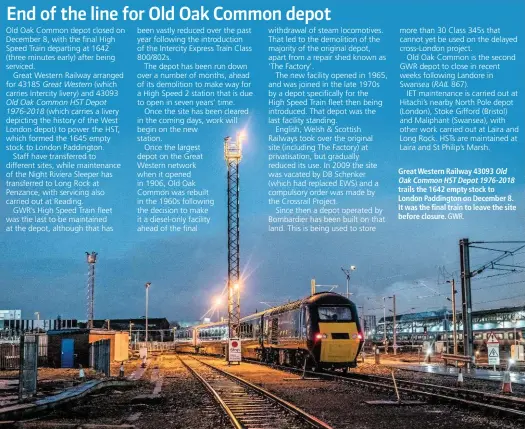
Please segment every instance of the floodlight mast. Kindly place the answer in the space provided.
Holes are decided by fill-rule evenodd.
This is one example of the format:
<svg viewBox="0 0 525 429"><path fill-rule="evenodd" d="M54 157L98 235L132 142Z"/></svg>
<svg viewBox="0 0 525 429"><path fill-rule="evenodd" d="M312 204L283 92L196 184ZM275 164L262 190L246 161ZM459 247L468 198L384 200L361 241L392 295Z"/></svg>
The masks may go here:
<svg viewBox="0 0 525 429"><path fill-rule="evenodd" d="M228 338L239 338L240 330L240 291L241 287L240 270L240 248L239 244L240 240L239 219L239 165L242 158L242 144L245 137L244 133L238 133L235 141L230 137L224 138L224 152L227 168L227 210L228 265Z"/></svg>
<svg viewBox="0 0 525 429"><path fill-rule="evenodd" d="M356 270L358 268L357 267L353 265L348 269L341 267L341 269L346 277L346 294L343 295L348 299L350 299L351 294L349 289L350 283L351 272Z"/></svg>
<svg viewBox="0 0 525 429"><path fill-rule="evenodd" d="M92 253L86 252L86 260L88 264L88 271L87 294L87 317L88 321L87 326L89 329L93 329L94 311L94 299L95 277L95 266L97 259L97 253L93 251Z"/></svg>

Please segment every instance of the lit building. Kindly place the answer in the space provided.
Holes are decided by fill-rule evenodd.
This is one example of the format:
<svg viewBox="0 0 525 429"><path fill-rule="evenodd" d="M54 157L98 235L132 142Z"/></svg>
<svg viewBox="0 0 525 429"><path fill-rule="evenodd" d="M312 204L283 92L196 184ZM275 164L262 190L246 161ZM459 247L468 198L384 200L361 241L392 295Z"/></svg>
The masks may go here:
<svg viewBox="0 0 525 429"><path fill-rule="evenodd" d="M494 333L497 338L507 346L516 342L523 343L525 336L525 308L521 306L486 310L477 310L472 312L473 334L475 344L480 344L486 341L488 333ZM453 340L452 312L446 308L440 310L396 315L396 332L398 344L419 342L427 340L436 341ZM368 334L368 338L378 342L382 341L384 337L384 328L386 324L386 337L391 342L393 338L393 316L386 316L386 323L381 316L374 333ZM460 344L463 340L462 336L463 332L462 315L459 310L456 315L457 321L457 336Z"/></svg>
<svg viewBox="0 0 525 429"><path fill-rule="evenodd" d="M9 330L14 329L15 326L19 325L21 318L21 310L0 310L0 330Z"/></svg>
<svg viewBox="0 0 525 429"><path fill-rule="evenodd" d="M376 320L376 316L374 315L363 315L363 322L364 326L362 328L366 333L371 332L375 330L377 321Z"/></svg>
<svg viewBox="0 0 525 429"><path fill-rule="evenodd" d="M21 310L0 310L0 321L5 320L20 320L21 318Z"/></svg>

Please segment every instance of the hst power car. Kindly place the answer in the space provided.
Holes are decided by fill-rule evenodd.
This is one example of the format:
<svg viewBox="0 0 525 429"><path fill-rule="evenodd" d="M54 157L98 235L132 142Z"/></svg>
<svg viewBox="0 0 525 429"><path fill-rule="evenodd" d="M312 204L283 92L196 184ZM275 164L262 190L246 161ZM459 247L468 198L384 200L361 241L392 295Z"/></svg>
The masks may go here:
<svg viewBox="0 0 525 429"><path fill-rule="evenodd" d="M240 333L243 358L248 358L285 365L301 367L305 364L310 368L341 368L345 370L356 366L357 358L363 344L363 337L355 304L341 295L330 292L321 292L305 298L241 318ZM227 347L228 329L227 322L217 322L180 329L176 332L177 351L185 352L224 355Z"/></svg>

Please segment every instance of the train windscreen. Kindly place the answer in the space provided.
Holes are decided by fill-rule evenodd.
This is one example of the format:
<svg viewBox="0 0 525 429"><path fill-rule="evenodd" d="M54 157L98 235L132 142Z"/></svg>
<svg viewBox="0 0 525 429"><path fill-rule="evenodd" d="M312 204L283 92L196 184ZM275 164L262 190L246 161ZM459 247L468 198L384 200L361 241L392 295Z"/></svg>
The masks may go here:
<svg viewBox="0 0 525 429"><path fill-rule="evenodd" d="M352 321L352 313L350 307L338 306L322 306L318 307L318 311L319 321L336 321L347 322Z"/></svg>

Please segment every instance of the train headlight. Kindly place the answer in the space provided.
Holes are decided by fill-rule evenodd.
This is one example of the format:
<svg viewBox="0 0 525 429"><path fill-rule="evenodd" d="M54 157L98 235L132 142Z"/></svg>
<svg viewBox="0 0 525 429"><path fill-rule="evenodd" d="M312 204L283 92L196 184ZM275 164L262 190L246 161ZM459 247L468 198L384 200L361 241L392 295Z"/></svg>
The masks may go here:
<svg viewBox="0 0 525 429"><path fill-rule="evenodd" d="M328 335L319 333L315 335L315 339L317 340L326 339Z"/></svg>

